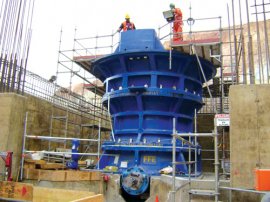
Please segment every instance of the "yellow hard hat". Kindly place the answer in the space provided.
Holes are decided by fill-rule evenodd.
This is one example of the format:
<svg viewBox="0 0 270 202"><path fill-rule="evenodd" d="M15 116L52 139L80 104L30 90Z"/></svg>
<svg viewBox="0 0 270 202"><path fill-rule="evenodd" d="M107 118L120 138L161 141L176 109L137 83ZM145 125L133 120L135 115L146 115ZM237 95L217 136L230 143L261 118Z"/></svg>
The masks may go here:
<svg viewBox="0 0 270 202"><path fill-rule="evenodd" d="M125 17L125 19L130 19L130 18L129 14L126 14Z"/></svg>

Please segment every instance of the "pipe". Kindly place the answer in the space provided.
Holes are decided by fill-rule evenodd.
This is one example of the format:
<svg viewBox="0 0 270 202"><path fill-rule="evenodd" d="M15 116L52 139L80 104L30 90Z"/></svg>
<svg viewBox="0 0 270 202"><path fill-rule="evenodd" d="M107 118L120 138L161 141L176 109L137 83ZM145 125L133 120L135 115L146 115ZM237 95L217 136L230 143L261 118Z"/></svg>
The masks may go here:
<svg viewBox="0 0 270 202"><path fill-rule="evenodd" d="M23 178L23 175L24 161L25 145L27 133L27 126L28 116L28 112L26 112L24 123L24 133L22 143L22 157L21 161L20 174L20 179L22 182Z"/></svg>
<svg viewBox="0 0 270 202"><path fill-rule="evenodd" d="M231 33L230 22L229 7L227 3L228 22L228 29L229 27L228 32L229 37L230 53L230 59L231 73L232 85L234 85L234 77L235 67L233 70L233 65L232 61L233 61L232 57L232 53L231 38Z"/></svg>
<svg viewBox="0 0 270 202"><path fill-rule="evenodd" d="M64 152L60 152L44 151L37 151L25 150L24 154L25 153L34 153L39 152L45 154L49 154L53 155L51 154L60 155L70 155L75 154L79 155L92 156L97 156L97 153L80 153ZM102 155L109 156L115 156L117 155L109 154L104 154Z"/></svg>
<svg viewBox="0 0 270 202"><path fill-rule="evenodd" d="M176 118L173 118L173 145L172 160L173 167L172 180L172 202L175 202L176 187L175 186L176 165L176 138L175 136L177 132L176 131Z"/></svg>
<svg viewBox="0 0 270 202"><path fill-rule="evenodd" d="M197 166L198 162L196 161L198 161L197 158L197 151L198 153L197 148L197 136L195 136L194 140L195 138L195 176L197 176ZM194 117L194 132L197 133L197 111L195 108Z"/></svg>
<svg viewBox="0 0 270 202"><path fill-rule="evenodd" d="M174 148L171 146L157 146L143 145L139 145L135 144L137 145L123 144L124 145L118 144L114 144L116 145L112 145L109 147L126 147L128 146L130 148L147 148L145 147L150 148L158 148L162 149L160 148L164 149L164 148L172 150ZM177 146L176 149L186 150L188 148L186 147L181 147ZM195 148L190 148L193 150L195 150Z"/></svg>
<svg viewBox="0 0 270 202"><path fill-rule="evenodd" d="M226 158L225 145L225 132L223 127L222 129L222 153L223 167L223 174L227 174L225 172L224 166L224 162Z"/></svg>
<svg viewBox="0 0 270 202"><path fill-rule="evenodd" d="M221 186L219 187L220 189L229 190L235 191L246 192L260 194L266 194L270 192L268 191L259 191L247 189L238 188L226 187Z"/></svg>
<svg viewBox="0 0 270 202"><path fill-rule="evenodd" d="M216 135L214 137L214 141L215 157L215 164L214 162L215 168L215 202L218 202L219 188L219 158L218 141L217 128L216 119L214 119L214 128L215 126L214 132Z"/></svg>
<svg viewBox="0 0 270 202"><path fill-rule="evenodd" d="M178 136L185 137L193 136L194 137L212 137L216 135L216 133L186 133L180 134L182 133L176 133L176 137L178 134Z"/></svg>
<svg viewBox="0 0 270 202"><path fill-rule="evenodd" d="M169 58L169 70L173 69L172 68L172 22L168 23L170 24L170 36L169 41L170 39L170 43L169 46L170 44Z"/></svg>
<svg viewBox="0 0 270 202"><path fill-rule="evenodd" d="M75 139L73 138L63 137L59 137L43 136L38 136L30 135L26 135L27 138L37 139L44 140L71 140L71 141ZM89 142L95 141L99 141L95 139L84 139L76 138L76 140L85 141L91 141Z"/></svg>
<svg viewBox="0 0 270 202"><path fill-rule="evenodd" d="M223 105L224 95L224 84L223 69L223 53L222 49L223 51L222 46L222 22L221 17L219 18L220 22L220 48L219 46L220 50L220 63L221 69L220 78L221 86L220 84L221 90L220 106L220 113L223 113L224 109L224 103Z"/></svg>
<svg viewBox="0 0 270 202"><path fill-rule="evenodd" d="M98 138L98 163L97 168L99 171L100 163L100 146L101 132L101 119L99 119L99 123Z"/></svg>
<svg viewBox="0 0 270 202"><path fill-rule="evenodd" d="M211 92L208 84L204 73L203 70L201 63L196 51L195 45L193 43L192 48L196 56L197 61L199 65L201 72L203 76L204 81L207 87L208 92L210 97L211 98L214 109L215 114L216 112L216 106L214 102L213 101L212 93Z"/></svg>

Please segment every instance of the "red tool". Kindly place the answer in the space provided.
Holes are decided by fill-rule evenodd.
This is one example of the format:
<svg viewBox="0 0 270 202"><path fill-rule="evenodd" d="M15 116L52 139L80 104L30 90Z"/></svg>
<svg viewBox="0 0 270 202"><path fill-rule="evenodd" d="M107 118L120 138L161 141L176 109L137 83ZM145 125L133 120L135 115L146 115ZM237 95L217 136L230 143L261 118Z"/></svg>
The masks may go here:
<svg viewBox="0 0 270 202"><path fill-rule="evenodd" d="M0 152L1 159L2 158L5 162L5 180L8 181L12 181L12 158L13 152Z"/></svg>
<svg viewBox="0 0 270 202"><path fill-rule="evenodd" d="M109 176L105 174L103 177L103 181L105 182L105 190L107 190L107 188L109 181L110 177Z"/></svg>

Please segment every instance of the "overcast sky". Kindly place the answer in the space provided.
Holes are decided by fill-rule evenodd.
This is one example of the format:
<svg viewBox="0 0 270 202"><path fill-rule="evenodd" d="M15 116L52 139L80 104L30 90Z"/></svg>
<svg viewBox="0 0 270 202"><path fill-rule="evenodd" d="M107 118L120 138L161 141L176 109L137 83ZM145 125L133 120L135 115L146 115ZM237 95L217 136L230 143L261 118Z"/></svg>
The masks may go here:
<svg viewBox="0 0 270 202"><path fill-rule="evenodd" d="M57 65L60 34L61 27L63 31L62 49L72 49L72 45L74 36L74 29L77 28L77 38L106 34L110 34L117 29L123 20L126 13L130 15L131 19L135 24L137 29L152 28L157 30L158 27L167 23L163 17L162 12L169 9L169 4L173 3L182 10L184 19L187 19L190 15L190 3L192 8L192 17L197 18L216 17L221 16L223 20L222 25L227 27L227 2L231 8L231 0L141 0L55 0L36 0L35 5L32 28L33 29L31 45L28 66L29 70L40 75L45 78L49 79L51 75L55 74ZM243 20L245 21L246 17L245 6L245 0L241 0L243 11ZM205 21L205 27L210 28L213 23ZM254 5L254 0L249 0L250 5ZM239 8L236 4L236 10ZM238 4L238 0L234 1ZM269 0L265 0L267 3Z"/></svg>

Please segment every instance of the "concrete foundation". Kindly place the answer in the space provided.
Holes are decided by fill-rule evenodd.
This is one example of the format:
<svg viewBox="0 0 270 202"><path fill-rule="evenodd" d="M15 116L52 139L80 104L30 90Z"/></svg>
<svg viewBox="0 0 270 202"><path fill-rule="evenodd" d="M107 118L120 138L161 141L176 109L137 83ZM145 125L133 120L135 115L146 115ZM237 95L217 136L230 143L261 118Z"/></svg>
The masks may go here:
<svg viewBox="0 0 270 202"><path fill-rule="evenodd" d="M189 201L189 189L201 189L206 190L204 189L214 190L214 175L209 173L207 174L203 174L200 178L192 179L190 185L188 179L179 177L176 178L176 197L177 201L182 201L184 202ZM171 202L172 178L171 176L165 175L160 176L152 177L151 178L150 191L150 195L146 202L156 202L156 197L161 202ZM120 175L110 175L110 180L108 184L107 188L104 189L105 199L106 197L106 202L125 202L121 195L120 190ZM208 201L212 201L214 197L201 197L191 196L191 201L197 202ZM229 196L227 192L221 190L220 195L220 200L227 201ZM230 181L226 180L221 180L220 186L229 186Z"/></svg>

